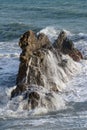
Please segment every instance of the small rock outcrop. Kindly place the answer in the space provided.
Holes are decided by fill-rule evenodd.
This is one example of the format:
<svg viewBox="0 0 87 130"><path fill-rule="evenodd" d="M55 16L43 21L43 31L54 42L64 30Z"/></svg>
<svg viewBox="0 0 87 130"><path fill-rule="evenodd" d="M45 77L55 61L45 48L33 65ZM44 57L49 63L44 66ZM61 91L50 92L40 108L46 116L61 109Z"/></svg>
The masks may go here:
<svg viewBox="0 0 87 130"><path fill-rule="evenodd" d="M65 32L63 30L59 35L57 39L54 44L54 47L58 48L63 54L67 54L75 61L81 61L79 60L84 58L83 57L80 51L74 47L74 42L73 44L72 40L68 39Z"/></svg>
<svg viewBox="0 0 87 130"><path fill-rule="evenodd" d="M38 106L38 103L41 98L40 99L40 95L36 89L34 90L32 86L33 85L46 87L49 86L48 89L49 91L58 92L60 87L60 81L55 81L54 74L55 72L56 74L56 78L61 76L63 77L61 73L62 73L61 68L67 64L67 61L62 60L61 56L62 54L67 55L69 55L74 61L78 61L81 59L83 59L83 57L80 51L74 47L74 46L73 42L69 39L67 37L65 32L63 31L59 34L58 38L55 40L54 44L51 43L46 35L42 33L38 35L37 35L32 31L31 30L26 32L21 36L19 43L20 48L22 49L22 53L20 55L20 62L19 69L16 82L17 87L11 92L11 98L12 98L19 95L23 93L25 94L24 98L28 98L28 104L31 104L31 109L33 109ZM51 65L51 60L55 63L58 68L56 67ZM65 68L63 68L63 73L65 73ZM65 82L63 78L60 79L64 81L62 82ZM56 68L57 68L57 72L56 73ZM58 74L60 71L60 75ZM49 64L48 62L49 60Z"/></svg>

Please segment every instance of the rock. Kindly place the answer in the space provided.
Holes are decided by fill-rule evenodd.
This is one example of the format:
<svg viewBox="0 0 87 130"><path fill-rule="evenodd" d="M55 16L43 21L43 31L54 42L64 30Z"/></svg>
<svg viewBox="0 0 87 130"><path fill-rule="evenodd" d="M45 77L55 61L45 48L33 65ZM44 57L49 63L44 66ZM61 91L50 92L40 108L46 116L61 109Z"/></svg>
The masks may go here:
<svg viewBox="0 0 87 130"><path fill-rule="evenodd" d="M72 41L67 38L63 40L62 45L62 50L63 48L62 52L63 51L66 49L71 50L71 52L74 48L74 45Z"/></svg>
<svg viewBox="0 0 87 130"><path fill-rule="evenodd" d="M61 49L63 41L67 38L66 33L63 31L61 31L58 37L55 41L54 43L54 47L58 49Z"/></svg>
<svg viewBox="0 0 87 130"><path fill-rule="evenodd" d="M82 58L83 60L83 57L80 51L79 50L74 48L70 53L68 53L70 57L72 57L73 60L79 62Z"/></svg>
<svg viewBox="0 0 87 130"><path fill-rule="evenodd" d="M21 50L26 50L27 46L29 48L27 50L31 52L33 52L38 49L39 49L44 46L50 44L50 42L48 38L45 34L42 33L37 36L35 35L33 31L29 30L31 31L28 31L21 36L19 43L19 46L23 49Z"/></svg>
<svg viewBox="0 0 87 130"><path fill-rule="evenodd" d="M17 78L17 82L15 83L19 84L21 82L25 82L26 78L25 80L27 69L28 67L29 69L31 74L33 72L35 71L36 72L33 68L32 70L30 66L29 68L28 66L30 60L32 56L33 60L32 62L36 60L38 63L38 60L37 55L36 57L35 54L35 50L36 52L36 56L37 54L38 55L39 50L38 52L37 50L43 48L47 48L51 44L48 38L45 34L40 34L37 36L35 35L33 31L30 30L30 31L25 32L21 37L19 41L19 45L22 49L22 53L20 55L20 63L19 70ZM43 59L40 57L41 54L39 52L39 57L39 58ZM32 76L29 78L32 79L34 78L31 78ZM37 69L38 73L39 75L39 72ZM35 61L34 63L36 63ZM38 77L37 75L36 77Z"/></svg>
<svg viewBox="0 0 87 130"><path fill-rule="evenodd" d="M45 34L42 33L37 36L38 42L38 48L44 47L45 48L50 46L51 44L51 43L48 38Z"/></svg>
<svg viewBox="0 0 87 130"><path fill-rule="evenodd" d="M60 92L59 91L56 85L53 85L52 87L52 91L56 92Z"/></svg>
<svg viewBox="0 0 87 130"><path fill-rule="evenodd" d="M11 98L12 98L19 95L27 90L28 85L23 83L20 84L19 83L15 89L13 89L13 91L11 93Z"/></svg>
<svg viewBox="0 0 87 130"><path fill-rule="evenodd" d="M34 49L31 47L35 47L33 46L37 43L37 39L33 31L31 30L30 30L26 32L21 36L19 43L19 45L22 49L23 50L28 46L30 46L30 49Z"/></svg>
<svg viewBox="0 0 87 130"><path fill-rule="evenodd" d="M29 94L29 98L28 102L31 106L31 109L33 109L37 107L38 105L38 104L40 97L38 93L36 92L32 92Z"/></svg>
<svg viewBox="0 0 87 130"><path fill-rule="evenodd" d="M37 107L40 99L40 95L39 95L38 91L31 91L32 84L33 85L47 87L48 84L49 86L49 91L58 92L59 92L60 86L57 85L57 83L55 83L55 81L52 76L54 75L54 71L56 71L56 68L53 62L53 66L51 68L50 73L48 68L50 67L51 59L49 58L53 58L52 61L56 62L56 63L60 68L63 67L63 68L66 66L67 62L66 60L62 60L62 53L66 55L67 53L71 58L72 56L73 60L78 61L83 58L83 57L80 51L75 48L73 42L69 39L67 37L65 32L63 31L60 33L57 39L58 40L55 40L54 44L51 43L46 35L42 33L38 35L36 35L32 30L25 32L21 37L19 41L19 45L22 50L22 52L20 55L20 62L19 69L17 77L16 82L17 87L11 92L11 98L12 98L19 95L23 93L25 96L25 98L28 98L28 103L30 107L31 105L31 109L33 109ZM46 58L47 58L48 55L49 64L46 62L48 62ZM50 74L52 74L51 78L50 75ZM60 74L60 78L61 76L62 74ZM57 61L58 59L58 63ZM62 72L60 69L61 72L62 73ZM57 74L56 75L57 77Z"/></svg>
<svg viewBox="0 0 87 130"><path fill-rule="evenodd" d="M74 47L74 43L70 40L66 38L63 42L62 45L62 49L61 50L64 54L68 54L73 60L78 62L79 61L82 59L83 59L83 57L80 51Z"/></svg>
<svg viewBox="0 0 87 130"><path fill-rule="evenodd" d="M27 64L22 62L21 62L19 66L18 75L17 76L16 83L17 85L21 83L22 81L24 84L26 75L27 68Z"/></svg>
<svg viewBox="0 0 87 130"><path fill-rule="evenodd" d="M61 53L62 52L63 54L67 54L75 61L81 61L79 60L84 58L83 57L80 51L74 47L74 42L73 44L72 40L68 39L65 32L63 30L59 35L57 39L56 41L55 39L54 46L54 47L59 49Z"/></svg>

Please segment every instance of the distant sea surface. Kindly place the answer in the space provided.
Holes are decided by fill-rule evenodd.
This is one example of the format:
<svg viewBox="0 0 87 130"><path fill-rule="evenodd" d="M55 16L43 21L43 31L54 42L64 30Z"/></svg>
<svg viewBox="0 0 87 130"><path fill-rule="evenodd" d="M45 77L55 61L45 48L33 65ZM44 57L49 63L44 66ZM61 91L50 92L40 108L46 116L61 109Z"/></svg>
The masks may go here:
<svg viewBox="0 0 87 130"><path fill-rule="evenodd" d="M28 115L28 112L24 112L17 113L15 109L14 111L14 104L12 104L13 106L9 106L9 96L12 88L15 84L19 65L19 56L21 52L21 50L18 45L18 42L21 35L26 31L30 30L30 29L36 32L40 32L38 31L44 32L52 41L58 35L61 30L65 30L67 34L73 41L75 45L83 54L85 58L86 59L87 59L87 0L0 0L0 130L87 130L87 64L86 60L82 60L80 64L84 67L82 67L82 71L77 77L73 77L73 79L67 84L67 88L69 88L66 93L62 94L63 98L67 101L69 107L67 109L61 110L43 115L32 116Z"/></svg>
<svg viewBox="0 0 87 130"><path fill-rule="evenodd" d="M27 30L30 29L36 30L36 31L46 27L49 26L53 26L59 29L66 29L76 33L81 32L87 33L87 24L86 26L87 18L87 0L72 0L74 1L66 0L44 0L25 0L27 1L21 0L0 0L0 41L6 40L12 40L16 38L19 38L20 34L21 34Z"/></svg>

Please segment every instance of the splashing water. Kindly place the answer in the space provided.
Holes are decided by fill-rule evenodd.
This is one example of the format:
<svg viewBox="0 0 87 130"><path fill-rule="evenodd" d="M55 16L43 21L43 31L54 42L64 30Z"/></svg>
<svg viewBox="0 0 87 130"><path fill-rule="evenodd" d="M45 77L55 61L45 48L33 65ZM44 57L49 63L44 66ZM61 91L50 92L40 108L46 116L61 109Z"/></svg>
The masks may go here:
<svg viewBox="0 0 87 130"><path fill-rule="evenodd" d="M70 76L72 77L74 75L79 71L80 71L81 67L80 63L77 63L72 60L68 55L62 55L62 60L59 59L59 61L57 58L50 50L47 55L45 57L43 62L44 66L47 66L47 70L42 72L42 76L44 80L45 87L40 86L32 85L30 90L29 91L33 92L37 92L40 96L40 100L38 101L38 105L36 109L32 110L30 104L29 106L27 105L28 101L28 99L24 100L24 94L18 96L9 101L10 95L10 91L11 93L12 89L9 90L8 88L7 92L8 102L4 108L0 110L1 111L0 113L5 116L8 116L7 112L11 116L17 117L18 115L22 117L27 116L29 115L27 114L36 114L47 113L47 112L59 110L64 109L66 108L66 104L65 100L62 95L60 92L63 92L66 88L66 82L70 80ZM29 71L29 67L26 73L26 83L28 78L28 76L27 78ZM59 93L54 92L51 90L55 89L56 88L60 91ZM65 65L65 66L60 65L65 61L67 61ZM50 86L52 83L52 87ZM29 111L26 110L27 108ZM30 66L30 61L29 64ZM55 88L52 88L53 87ZM25 113L24 111L25 110ZM20 114L21 113L23 114Z"/></svg>

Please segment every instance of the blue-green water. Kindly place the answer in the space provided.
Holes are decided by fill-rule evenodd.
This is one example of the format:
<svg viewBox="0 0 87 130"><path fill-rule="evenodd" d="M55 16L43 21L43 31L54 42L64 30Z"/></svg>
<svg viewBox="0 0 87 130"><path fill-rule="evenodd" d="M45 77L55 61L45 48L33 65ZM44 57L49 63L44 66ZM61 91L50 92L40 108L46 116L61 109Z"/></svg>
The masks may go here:
<svg viewBox="0 0 87 130"><path fill-rule="evenodd" d="M66 0L44 0L45 1L40 0L36 1L37 0L25 0L27 1L21 0L0 0L0 41L7 40L11 40L17 38L19 38L20 34L21 34L27 30L30 29L32 29L36 31L46 27L49 26L54 26L57 28L61 29L63 28L70 31L78 33L78 32L82 32L86 33L87 31L87 27L86 23L87 19L87 0L72 0L74 1Z"/></svg>
<svg viewBox="0 0 87 130"><path fill-rule="evenodd" d="M21 51L19 47L18 46L18 40L21 35L22 34L26 31L31 29L35 31L35 32L39 32L40 30L47 34L52 39L50 40L54 39L61 29L62 29L66 30L67 34L73 39L76 46L81 50L85 57L87 57L87 4L87 0L32 0L0 0L0 130L34 130L86 130L87 128L87 73L87 62L83 61L81 64L83 65L82 72L76 77L71 81L69 90L67 90L67 92L62 95L67 102L68 109L62 110L62 107L60 111L50 113L43 115L33 116L28 115L28 112L23 111L18 113L14 109L9 109L7 102L8 102L9 98L8 94L6 93L10 93L10 87L14 86L19 64L19 55ZM10 106L10 108L12 108L12 106Z"/></svg>

